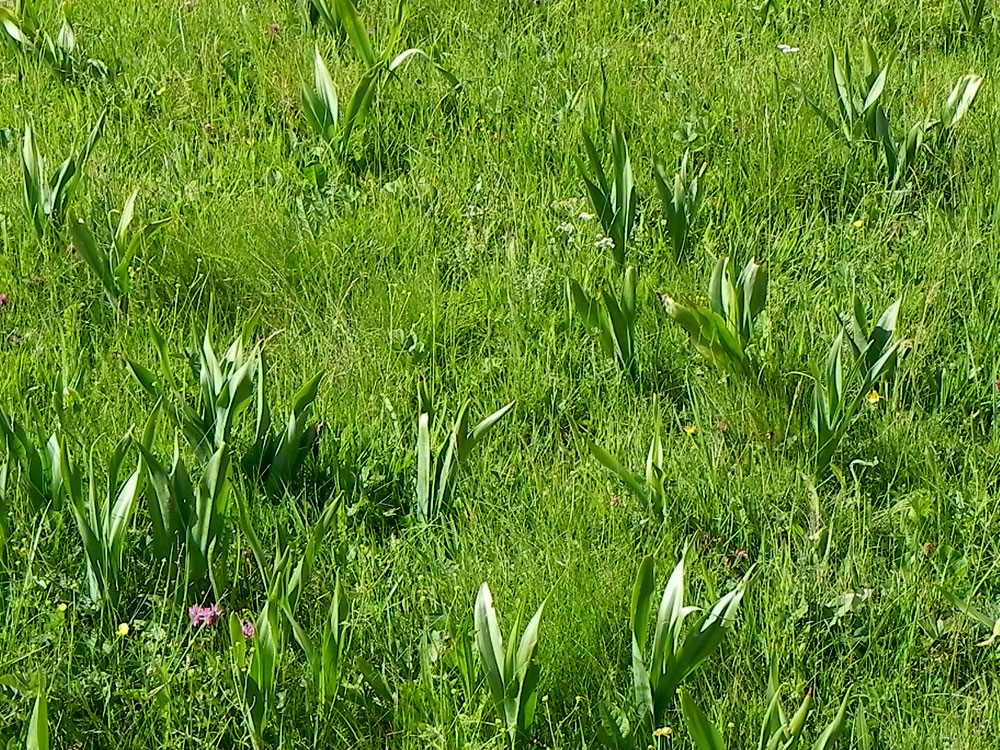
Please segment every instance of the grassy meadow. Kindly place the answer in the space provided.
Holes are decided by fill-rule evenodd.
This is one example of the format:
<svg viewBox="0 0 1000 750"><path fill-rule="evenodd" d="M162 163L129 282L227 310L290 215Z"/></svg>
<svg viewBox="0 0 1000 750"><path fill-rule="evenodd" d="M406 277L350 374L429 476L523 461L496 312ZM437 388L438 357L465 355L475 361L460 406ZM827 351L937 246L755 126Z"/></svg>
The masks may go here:
<svg viewBox="0 0 1000 750"><path fill-rule="evenodd" d="M1000 9L976 0L771 1L529 0L440 3L388 0L216 1L0 0L0 520L0 746L11 748L607 748L611 749L994 748L1000 728L1000 424L1000 244L997 240Z"/></svg>

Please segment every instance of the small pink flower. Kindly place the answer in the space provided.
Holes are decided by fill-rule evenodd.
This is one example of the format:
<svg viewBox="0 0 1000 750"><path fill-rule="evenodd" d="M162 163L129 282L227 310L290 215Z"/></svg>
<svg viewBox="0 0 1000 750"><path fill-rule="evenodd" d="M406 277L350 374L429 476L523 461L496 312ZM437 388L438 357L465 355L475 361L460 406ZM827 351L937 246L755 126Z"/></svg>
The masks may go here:
<svg viewBox="0 0 1000 750"><path fill-rule="evenodd" d="M217 603L213 603L207 606L192 605L189 609L189 618L194 627L205 627L214 628L222 617L223 613Z"/></svg>
<svg viewBox="0 0 1000 750"><path fill-rule="evenodd" d="M253 623L249 621L242 623L242 633L245 638L249 639L254 637L255 633L255 627Z"/></svg>
<svg viewBox="0 0 1000 750"><path fill-rule="evenodd" d="M9 298L7 294L0 294L0 309L5 308L9 306L10 302Z"/></svg>
<svg viewBox="0 0 1000 750"><path fill-rule="evenodd" d="M276 35L280 33L280 27L277 23L273 23L269 25L269 31L271 35Z"/></svg>

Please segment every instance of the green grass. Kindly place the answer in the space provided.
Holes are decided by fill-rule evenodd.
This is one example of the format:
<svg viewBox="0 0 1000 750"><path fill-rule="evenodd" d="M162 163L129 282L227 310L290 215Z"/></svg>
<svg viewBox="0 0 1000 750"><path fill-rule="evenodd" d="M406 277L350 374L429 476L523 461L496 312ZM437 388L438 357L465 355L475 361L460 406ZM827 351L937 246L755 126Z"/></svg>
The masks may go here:
<svg viewBox="0 0 1000 750"><path fill-rule="evenodd" d="M778 663L788 705L814 691L811 743L850 690L849 723L862 703L878 747L991 749L1000 728L997 647L981 645L990 631L948 602L942 586L994 619L1000 614L1000 429L994 422L1000 395L1000 267L997 237L997 33L989 10L979 35L965 33L958 2L780 3L764 28L748 2L414 2L401 47L421 47L463 83L456 95L433 67L416 61L383 87L343 159L309 130L299 101L318 43L344 106L365 68L348 43L310 29L293 1L125 3L81 0L66 5L81 57L103 60L111 75L63 80L39 59L0 45L0 288L10 299L0 311L0 409L24 421L37 407L46 437L57 425L51 397L60 375L68 384L64 422L78 460L92 447L100 468L129 427L142 428L152 406L124 361L155 362L146 324L156 323L174 351L198 344L211 311L220 349L255 313L268 358L270 398L280 414L310 374L324 372L314 415L325 425L317 453L288 497L274 503L244 481L254 526L270 558L282 533L301 552L323 506L344 485L344 509L318 553L296 617L318 636L339 576L352 605L349 684L365 689L353 659L364 656L395 691L394 706L343 704L323 715L309 702L307 663L293 640L284 647L267 747L501 748L504 741L480 670L468 695L454 665L456 634L471 629L476 591L487 580L505 628L523 599L525 619L546 599L537 657L542 697L533 734L543 748L595 747L600 701L631 704L629 605L635 569L647 553L656 557L656 592L688 543L688 600L708 606L756 566L734 628L686 687L734 748L756 746L770 660ZM83 549L69 508L31 515L12 463L5 497L11 527L0 560L0 744L21 746L39 685L46 684L53 747L250 747L234 686L226 629L195 631L150 549L149 517L141 503L128 538L116 611L88 602ZM865 35L892 61L883 103L901 128L935 112L962 73L986 76L950 155L925 155L902 197L889 195L872 149L847 147L810 114L788 80L833 110L825 69L826 46L858 45ZM578 218L591 210L575 164L584 126L598 138L602 64L607 78L607 111L628 139L640 203L628 261L639 268L636 379L605 357L564 296L567 277L619 286L610 252L593 247L600 223ZM39 241L21 203L20 135L29 121L51 172L106 110L107 118L72 205L107 242L104 218L137 189L136 224L172 219L138 254L128 308L114 309L62 229ZM825 473L813 482L809 366L821 363L854 293L878 312L902 296L898 335L914 345L882 401L865 407ZM769 302L754 334L760 384L720 376L663 312L656 294L702 296L717 253L769 264ZM419 377L434 393L438 445L466 398L473 424L513 400L517 406L474 450L456 478L454 508L426 527L404 520L415 478ZM704 203L683 261L677 264L652 174L657 157L671 174L686 150L703 174ZM652 525L642 504L590 455L585 435L641 471L658 413L664 428L665 522ZM248 618L268 597L243 533L228 550L234 574L222 606ZM384 34L394 18L392 1L362 4L362 22ZM674 705L666 747L695 747ZM166 461L175 437L162 419L153 451ZM337 463L362 473L368 493L352 491ZM58 6L42 0L43 27L58 33ZM838 614L841 596L864 592L863 604ZM414 357L397 343L411 333L426 355ZM249 419L235 443L249 442Z"/></svg>

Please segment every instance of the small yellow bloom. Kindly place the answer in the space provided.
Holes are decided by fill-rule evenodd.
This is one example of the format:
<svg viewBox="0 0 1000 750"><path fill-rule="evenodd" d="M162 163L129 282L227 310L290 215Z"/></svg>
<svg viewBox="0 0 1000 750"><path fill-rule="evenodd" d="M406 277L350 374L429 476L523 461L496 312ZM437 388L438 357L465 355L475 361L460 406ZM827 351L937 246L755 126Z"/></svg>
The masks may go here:
<svg viewBox="0 0 1000 750"><path fill-rule="evenodd" d="M867 394L866 399L870 405L877 405L882 398L878 391L873 389Z"/></svg>
<svg viewBox="0 0 1000 750"><path fill-rule="evenodd" d="M67 611L68 607L69 606L65 603L62 603L58 604L57 608L59 612L64 613Z"/></svg>
<svg viewBox="0 0 1000 750"><path fill-rule="evenodd" d="M123 637L128 636L130 632L130 627L128 623L123 622L118 625L117 630L117 636Z"/></svg>
<svg viewBox="0 0 1000 750"><path fill-rule="evenodd" d="M673 734L673 730L670 726L666 726L655 730L653 734L655 738L660 738L664 737L669 738Z"/></svg>
<svg viewBox="0 0 1000 750"><path fill-rule="evenodd" d="M688 425L683 428L685 433L690 436L695 436L698 432L698 427L693 425Z"/></svg>
<svg viewBox="0 0 1000 750"><path fill-rule="evenodd" d="M858 219L852 223L852 227L856 229L860 229L864 226L865 222L864 219Z"/></svg>

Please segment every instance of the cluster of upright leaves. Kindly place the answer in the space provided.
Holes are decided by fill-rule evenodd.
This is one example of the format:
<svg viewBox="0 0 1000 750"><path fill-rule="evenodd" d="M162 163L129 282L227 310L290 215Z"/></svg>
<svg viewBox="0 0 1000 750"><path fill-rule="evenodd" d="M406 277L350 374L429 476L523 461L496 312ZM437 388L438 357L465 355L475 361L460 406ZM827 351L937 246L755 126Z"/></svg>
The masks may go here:
<svg viewBox="0 0 1000 750"><path fill-rule="evenodd" d="M855 297L851 319L846 323L841 322L841 330L829 350L823 370L815 369L811 423L817 440L815 468L817 477L828 467L837 448L853 421L865 397L881 382L893 376L902 343L895 340L894 334L901 300L895 302L887 308L873 327L869 328L867 311L862 301ZM852 359L845 366L844 357L845 339Z"/></svg>
<svg viewBox="0 0 1000 750"><path fill-rule="evenodd" d="M417 426L417 472L413 512L418 523L427 523L436 519L450 504L458 471L467 460L472 450L499 421L514 408L515 402L509 403L470 428L468 411L471 401L466 401L459 410L452 429L445 441L436 451L432 449L432 423L434 411L432 399L425 382L421 380L418 385L418 398L419 410Z"/></svg>
<svg viewBox="0 0 1000 750"><path fill-rule="evenodd" d="M959 0L959 4L963 20L967 30L971 35L978 36L982 31L982 22L986 6L986 0Z"/></svg>
<svg viewBox="0 0 1000 750"><path fill-rule="evenodd" d="M37 515L47 508L58 510L62 504L62 476L59 457L59 437L53 432L47 439L40 429L42 422L37 409L33 409L31 414L34 430L29 432L22 424L7 415L0 409L0 434L6 453L2 468L5 480L9 466L12 461L19 471L18 480L21 488L27 498L32 514Z"/></svg>
<svg viewBox="0 0 1000 750"><path fill-rule="evenodd" d="M836 113L830 114L803 94L803 99L833 133L842 135L848 143L866 142L872 145L881 156L887 183L893 189L902 184L917 162L920 154L932 147L927 135L936 129L941 133L935 141L938 146L950 143L954 128L967 112L977 94L982 81L982 76L971 74L961 77L943 106L940 119L924 119L915 123L900 136L895 133L887 111L881 102L885 88L889 62L884 63L868 40L864 40L864 64L861 71L851 65L849 49L840 58L830 46L827 53L828 78L837 106Z"/></svg>
<svg viewBox="0 0 1000 750"><path fill-rule="evenodd" d="M86 140L82 150L70 154L51 177L47 177L45 161L37 147L30 124L25 126L21 154L24 186L23 199L24 208L39 238L44 238L50 231L61 228L67 217L67 209L80 184L84 167L101 134L105 117L103 112Z"/></svg>
<svg viewBox="0 0 1000 750"><path fill-rule="evenodd" d="M265 369L259 344L250 346L251 321L220 358L213 345L211 324L207 325L200 350L187 353L191 371L197 382L197 397L193 400L187 399L162 335L154 326L150 326L150 334L158 353L159 374L132 360L128 360L128 365L139 383L150 395L165 402L167 410L202 464L207 463L223 446L232 444L232 435L237 419L253 405L255 416L254 442L241 462L245 471L260 480L270 496L279 496L297 476L305 459L311 452L318 436L318 428L310 420L321 377L314 375L292 400L289 417L283 429L274 427L266 390Z"/></svg>
<svg viewBox="0 0 1000 750"><path fill-rule="evenodd" d="M359 17L352 0L333 0L332 6L324 0L311 0L312 13L326 24L343 32L367 68L350 99L344 117L340 116L339 102L332 79L317 46L314 53L314 87L304 87L302 97L304 112L310 127L325 141L346 151L352 132L368 111L378 89L406 63L412 59L421 59L431 63L455 90L460 84L451 72L431 59L427 53L418 48L398 49L408 14L405 0L398 0L394 22L381 54L377 53L367 30Z"/></svg>
<svg viewBox="0 0 1000 750"><path fill-rule="evenodd" d="M267 600L256 620L253 638L253 650L249 648L243 625L234 612L229 619L230 651L244 717L255 749L270 746L265 740L265 731L276 706L276 688L283 651L290 635L294 636L305 651L311 666L315 666L316 650L295 618L296 609L309 578L318 547L322 544L340 509L339 499L328 504L315 525L304 552L296 563L292 550L279 533L277 553L272 561L266 561L261 543L249 522L249 512L244 499L238 493L234 493L237 499L239 524L258 566L267 595ZM318 657L325 662L331 655L324 653Z"/></svg>
<svg viewBox="0 0 1000 750"><path fill-rule="evenodd" d="M279 601L273 590L255 621L252 650L249 646L240 621L234 612L229 619L230 649L234 678L238 686L241 710L251 738L252 746L257 750L270 746L265 740L265 731L275 709L277 684L283 649L285 641L278 615Z"/></svg>
<svg viewBox="0 0 1000 750"><path fill-rule="evenodd" d="M87 59L85 66L81 66L77 50L75 32L65 15L55 39L42 28L37 11L37 0L15 0L13 8L0 6L0 37L6 37L22 55L36 55L51 67L54 72L64 79L68 79L85 69L99 77L104 78L108 77L108 70L102 61L94 59Z"/></svg>
<svg viewBox="0 0 1000 750"><path fill-rule="evenodd" d="M227 586L226 554L232 537L231 504L232 487L229 475L229 452L225 445L221 446L204 466L200 479L194 483L175 443L173 458L169 470L145 446L141 446L148 479L146 503L152 526L152 550L159 559L166 563L172 580L177 578L177 566L182 564L183 584L174 592L177 602L194 601L213 589L217 598L221 597Z"/></svg>
<svg viewBox="0 0 1000 750"><path fill-rule="evenodd" d="M654 176L667 222L667 226L676 259L680 261L689 246L692 229L700 213L704 197L704 191L699 183L707 167L704 163L695 175L689 169L689 154L685 151L680 166L670 181L663 160L657 159L654 164Z"/></svg>
<svg viewBox="0 0 1000 750"><path fill-rule="evenodd" d="M647 508L651 520L659 524L664 520L666 500L664 489L664 459L661 423L658 416L647 456L645 476L639 477L628 469L616 458L605 449L586 437L586 442L591 452L599 462L616 475Z"/></svg>
<svg viewBox="0 0 1000 750"><path fill-rule="evenodd" d="M541 604L523 631L517 649L512 648L523 616L523 606L512 623L506 651L488 585L484 582L479 590L474 607L475 640L497 716L504 728L510 747L515 750L528 747L538 699L539 666L535 661L541 619L545 603Z"/></svg>
<svg viewBox="0 0 1000 750"><path fill-rule="evenodd" d="M691 302L681 303L666 295L661 295L661 300L668 315L688 333L694 346L703 357L724 371L748 378L754 378L759 370L751 349L754 322L767 304L768 274L764 265L749 260L737 278L730 257L722 256L715 264L708 291L708 308Z"/></svg>
<svg viewBox="0 0 1000 750"><path fill-rule="evenodd" d="M329 31L340 36L343 32L343 27L340 20L339 11L339 5L336 3L331 3L326 0L307 0L304 4L305 11L311 26L316 27L322 25Z"/></svg>
<svg viewBox="0 0 1000 750"><path fill-rule="evenodd" d="M40 24L37 11L37 0L15 0L12 7L0 6L0 28L9 40L19 45L30 47L34 46L33 39L39 34Z"/></svg>
<svg viewBox="0 0 1000 750"><path fill-rule="evenodd" d="M350 608L348 599L344 591L338 573L332 599L319 639L312 639L293 617L289 614L293 634L302 649L309 667L315 698L319 706L324 709L335 705L342 693L351 636L349 620Z"/></svg>
<svg viewBox="0 0 1000 750"><path fill-rule="evenodd" d="M586 188L590 204L601 223L604 234L610 241L615 264L624 270L621 295L618 299L605 290L591 297L575 279L567 279L567 298L588 329L596 335L606 356L615 360L633 380L638 374L636 343L636 298L637 272L634 266L626 264L628 246L636 223L638 198L627 141L616 124L612 124L609 139L611 158L610 172L605 169L601 154L587 131L582 131L586 160L576 157L577 167ZM689 154L685 153L678 171L671 181L661 160L655 162L654 175L661 197L674 252L679 261L690 244L692 227L700 212L704 196L700 181L705 169L704 165L695 175L689 169ZM604 123L603 113L598 119Z"/></svg>
<svg viewBox="0 0 1000 750"><path fill-rule="evenodd" d="M341 497L337 497L327 504L315 525L302 555L296 558L283 530L279 527L277 548L273 560L267 561L263 546L250 521L249 508L242 494L234 492L237 508L237 522L246 542L254 557L266 589L276 597L279 604L278 615L284 629L288 630L294 617L299 601L311 574L316 554L334 523L341 506Z"/></svg>
<svg viewBox="0 0 1000 750"><path fill-rule="evenodd" d="M610 147L612 158L611 173L606 173L601 156L587 131L583 130L583 140L587 162L576 156L577 167L586 187L590 203L602 226L603 233L613 241L612 253L617 266L625 266L627 245L635 224L638 201L627 141L617 125L613 123L610 136Z"/></svg>
<svg viewBox="0 0 1000 750"><path fill-rule="evenodd" d="M184 395L164 338L155 326L150 325L150 335L159 356L159 375L130 359L127 364L139 383L154 399L164 399L168 414L173 417L189 445L203 464L208 462L216 451L230 442L235 419L250 406L259 362L256 347L248 347L249 325L234 341L221 357L217 355L212 342L211 323L208 323L199 351L188 353L190 368L197 381L197 397L192 403Z"/></svg>
<svg viewBox="0 0 1000 750"><path fill-rule="evenodd" d="M597 337L605 356L614 360L633 379L637 378L638 368L636 353L636 322L637 316L636 299L637 272L634 266L628 266L624 273L620 298L616 298L606 290L602 290L599 296L590 296L578 282L572 279L567 279L567 295L573 307L587 328Z"/></svg>
<svg viewBox="0 0 1000 750"><path fill-rule="evenodd" d="M241 622L234 615L229 618L230 639L236 676L245 680L241 687L245 715L255 746L260 748L269 717L275 708L275 686L283 647L291 637L302 649L309 667L310 685L309 695L323 711L336 708L343 697L370 708L378 704L393 706L397 698L381 673L362 657L348 658L351 641L350 606L338 573L330 607L318 638L312 637L296 618L296 612L312 570L316 554L334 523L341 508L341 497L329 502L315 525L302 555L296 559L291 548L279 533L277 553L270 564L265 560L262 544L250 524L246 502L237 494L240 528L258 564L268 595L267 603L257 619L254 654L247 660L248 649ZM353 664L361 672L362 688L347 684L346 675Z"/></svg>
<svg viewBox="0 0 1000 750"><path fill-rule="evenodd" d="M876 142L877 138L876 123L877 114L881 109L880 100L884 91L888 69L888 63L883 64L873 46L866 38L863 42L864 58L862 69L852 67L849 48L845 48L843 57L838 56L831 44L826 55L828 79L837 107L835 113L830 114L807 96L803 95L805 102L820 118L831 132L839 134L849 143L860 141Z"/></svg>
<svg viewBox="0 0 1000 750"><path fill-rule="evenodd" d="M114 230L111 243L107 250L99 244L92 231L83 219L71 216L69 222L69 229L76 251L101 282L108 302L117 310L126 307L131 284L132 263L143 243L154 235L159 229L171 220L165 219L146 224L136 231L132 227L138 190L134 191L126 201L121 211L117 226Z"/></svg>
<svg viewBox="0 0 1000 750"><path fill-rule="evenodd" d="M134 442L130 434L119 441L109 461L105 492L100 492L98 488L103 483L94 471L94 458L92 450L85 468L75 461L64 436L58 438L60 473L81 540L87 564L88 594L93 601L114 609L118 602L124 549L137 503L142 494L146 472L144 456L148 454L153 435L156 416L155 411L144 430L137 467L120 486L119 478L127 449Z"/></svg>
<svg viewBox="0 0 1000 750"><path fill-rule="evenodd" d="M254 443L243 459L244 470L250 475L257 477L270 497L278 497L297 477L305 460L314 449L318 437L319 427L311 418L322 376L319 372L311 378L292 399L288 419L283 427L272 423L266 389L266 369L263 358L263 353L257 350L258 364L256 370L256 386L254 398L255 419Z"/></svg>
<svg viewBox="0 0 1000 750"><path fill-rule="evenodd" d="M888 184L894 188L900 185L918 162L918 157L926 151L938 151L953 144L955 127L964 117L978 93L983 77L973 74L961 76L941 109L940 119L929 119L916 122L901 139L896 137L884 111L880 108L876 114L876 131L881 150Z"/></svg>
<svg viewBox="0 0 1000 750"><path fill-rule="evenodd" d="M780 698L777 672L773 663L767 686L768 707L762 721L758 737L757 750L794 750L799 747L811 708L812 693L808 692L790 719L786 714ZM697 750L727 750L721 732L696 703L686 690L681 689L680 694L681 711L685 724ZM851 698L849 692L843 699L834 718L823 730L813 744L813 750L828 750L833 747L843 734L847 707ZM746 742L737 746L745 749Z"/></svg>
<svg viewBox="0 0 1000 750"><path fill-rule="evenodd" d="M744 594L749 574L734 589L723 596L685 632L684 620L699 608L684 605L684 552L665 588L657 611L651 648L647 648L650 608L654 585L653 576L653 559L650 555L640 563L633 590L630 615L633 696L639 723L633 728L623 712L602 703L599 738L605 746L613 750L629 750L650 745L655 728L665 721L679 687L719 646L733 623Z"/></svg>

